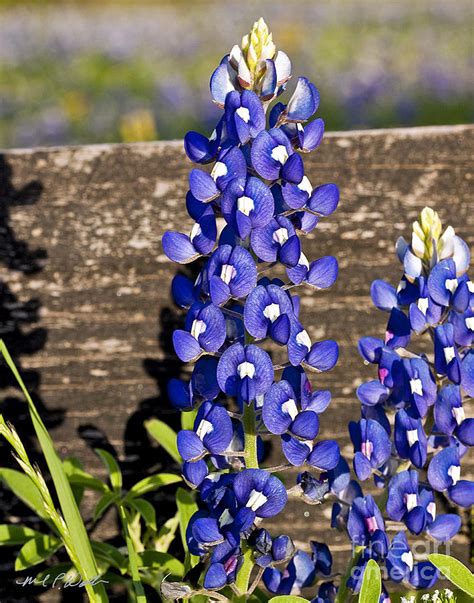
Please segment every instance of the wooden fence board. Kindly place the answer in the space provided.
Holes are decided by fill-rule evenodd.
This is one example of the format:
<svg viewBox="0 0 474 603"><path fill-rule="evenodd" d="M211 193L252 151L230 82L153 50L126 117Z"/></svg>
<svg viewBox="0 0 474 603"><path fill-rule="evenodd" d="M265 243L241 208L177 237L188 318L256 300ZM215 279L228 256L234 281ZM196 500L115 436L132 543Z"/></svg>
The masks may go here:
<svg viewBox="0 0 474 603"><path fill-rule="evenodd" d="M82 457L88 469L102 475L102 470L86 441L102 442L105 436L120 454L129 479L135 479L142 470L167 462L148 443L142 427L144 417L162 416L177 424L167 405L165 383L182 369L169 348L170 331L178 316L170 301L170 281L177 268L164 255L159 244L165 229L185 229L192 221L185 215L184 200L190 166L179 141L128 145L109 145L6 151L0 157L0 277L2 284L1 328L38 399L44 402L43 412L62 453ZM333 253L341 263L338 282L329 292L302 292L302 318L313 337L332 337L342 346L338 368L316 380L318 385L331 387L335 399L322 420L322 435L340 437L347 444L346 420L357 417L359 407L353 390L361 381L373 375L373 367L364 367L355 347L360 336L382 334L387 317L369 304L369 289L372 279L384 277L396 282L401 272L393 251L396 237L410 234L411 223L425 205L430 205L472 246L474 239L474 215L471 191L474 127L461 126L336 133L327 135L320 149L304 159L312 185L335 181L341 189L340 207L303 242L309 259ZM298 542L311 537L327 538L327 530L321 520L327 509L294 504L274 523L277 530L291 523ZM4 405L5 414L15 420L25 409L11 397ZM348 547L345 538L334 533L330 537L340 551ZM467 528L456 540L466 553ZM110 534L115 526L106 522L102 533Z"/></svg>

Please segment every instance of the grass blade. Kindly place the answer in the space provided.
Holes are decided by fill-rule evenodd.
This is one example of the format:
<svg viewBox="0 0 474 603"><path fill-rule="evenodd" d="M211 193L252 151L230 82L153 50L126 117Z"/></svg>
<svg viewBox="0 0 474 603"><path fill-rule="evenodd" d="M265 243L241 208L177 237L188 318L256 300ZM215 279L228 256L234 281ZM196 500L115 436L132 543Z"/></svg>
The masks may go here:
<svg viewBox="0 0 474 603"><path fill-rule="evenodd" d="M88 582L86 588L90 599L95 602L107 602L108 598L103 584L94 584L92 580L98 576L98 571L88 535L75 500L73 492L61 460L54 447L53 442L6 347L4 342L0 339L0 351L13 374L26 399L35 431L51 475L71 540L75 555L78 563L81 567L76 568L81 572L83 580Z"/></svg>

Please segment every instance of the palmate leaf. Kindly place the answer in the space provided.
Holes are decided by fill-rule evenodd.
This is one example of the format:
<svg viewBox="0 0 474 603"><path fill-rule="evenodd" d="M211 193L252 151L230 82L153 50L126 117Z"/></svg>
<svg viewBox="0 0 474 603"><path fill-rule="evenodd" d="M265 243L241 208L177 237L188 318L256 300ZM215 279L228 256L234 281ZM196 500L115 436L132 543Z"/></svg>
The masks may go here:
<svg viewBox="0 0 474 603"><path fill-rule="evenodd" d="M19 551L18 556L15 562L15 571L21 571L44 561L53 555L57 550L63 546L61 540L47 535L39 535L39 536L31 539L26 542Z"/></svg>
<svg viewBox="0 0 474 603"><path fill-rule="evenodd" d="M110 491L103 494L103 495L99 500L95 508L93 516L93 521L96 522L105 512L111 505L120 500L120 495L115 492Z"/></svg>
<svg viewBox="0 0 474 603"><path fill-rule="evenodd" d="M152 419L145 422L145 426L148 432L170 455L173 459L179 463L183 462L177 448L177 436L173 429L163 422L157 419Z"/></svg>
<svg viewBox="0 0 474 603"><path fill-rule="evenodd" d="M429 561L435 565L440 572L453 584L472 597L474 597L474 574L462 563L458 560L450 556L442 554L430 554L428 557Z"/></svg>
<svg viewBox="0 0 474 603"><path fill-rule="evenodd" d="M44 535L33 529L22 525L6 524L0 524L0 546L14 546L25 543L33 538L37 538Z"/></svg>
<svg viewBox="0 0 474 603"><path fill-rule="evenodd" d="M48 520L48 516L45 510L41 495L35 484L28 475L16 470L5 468L0 468L0 478L5 484L15 495L19 499L32 510L42 519Z"/></svg>
<svg viewBox="0 0 474 603"><path fill-rule="evenodd" d="M84 580L90 581L97 576L97 567L87 532L83 522L70 485L60 457L56 451L52 440L14 363L3 341L0 339L0 351L13 374L28 404L30 414L35 431L53 481L63 515L78 564ZM103 584L87 584L86 589L91 600L95 602L106 602L108 598Z"/></svg>
<svg viewBox="0 0 474 603"><path fill-rule="evenodd" d="M358 599L359 603L378 603L381 595L381 575L379 565L372 559L370 559L367 564L364 573L362 585Z"/></svg>

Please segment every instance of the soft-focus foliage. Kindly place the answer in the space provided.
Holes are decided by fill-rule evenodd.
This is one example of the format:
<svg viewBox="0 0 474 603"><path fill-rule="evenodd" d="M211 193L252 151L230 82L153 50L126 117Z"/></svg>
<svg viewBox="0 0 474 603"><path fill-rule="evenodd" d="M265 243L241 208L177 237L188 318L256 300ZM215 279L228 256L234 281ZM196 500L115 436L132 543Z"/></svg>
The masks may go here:
<svg viewBox="0 0 474 603"><path fill-rule="evenodd" d="M207 130L211 128L218 112L207 101L206 82L216 60L216 50L239 38L249 22L261 15L271 24L274 36L292 57L296 73L312 73L324 94L321 108L328 130L403 125L465 123L472 120L471 32L472 8L470 0L429 0L386 2L359 0L324 2L298 0L296 7L286 0L255 0L240 3L238 11L231 0L140 2L31 3L11 2L1 9L0 64L0 146L11 146L181 138L187 129Z"/></svg>

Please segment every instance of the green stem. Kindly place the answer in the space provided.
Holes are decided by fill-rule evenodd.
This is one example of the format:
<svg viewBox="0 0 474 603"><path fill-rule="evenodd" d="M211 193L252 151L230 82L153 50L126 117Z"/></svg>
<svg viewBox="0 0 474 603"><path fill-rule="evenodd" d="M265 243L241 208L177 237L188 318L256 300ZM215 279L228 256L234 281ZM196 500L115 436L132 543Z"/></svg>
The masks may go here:
<svg viewBox="0 0 474 603"><path fill-rule="evenodd" d="M129 518L126 509L121 505L118 506L124 536L126 541L128 551L130 567L133 585L135 591L137 603L146 603L147 601L140 575L138 565L138 555L129 532Z"/></svg>
<svg viewBox="0 0 474 603"><path fill-rule="evenodd" d="M347 603L347 595L348 591L347 582L351 575L353 569L357 563L361 554L365 547L360 546L355 548L354 554L350 563L345 573L342 577L340 583L337 595L334 603Z"/></svg>
<svg viewBox="0 0 474 603"><path fill-rule="evenodd" d="M249 405L244 403L243 419L243 423L245 442L245 451L246 455L245 460L247 468L259 468L257 453L257 442L256 419L254 403L250 401Z"/></svg>
<svg viewBox="0 0 474 603"><path fill-rule="evenodd" d="M235 585L241 594L241 596L233 598L234 603L246 603L247 599L247 593L249 586L250 579L253 568L253 557L251 548L246 548L243 557L243 563L237 575Z"/></svg>

